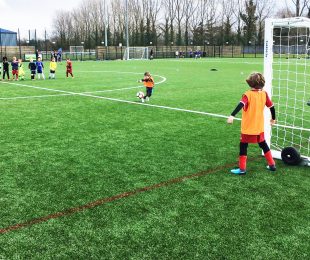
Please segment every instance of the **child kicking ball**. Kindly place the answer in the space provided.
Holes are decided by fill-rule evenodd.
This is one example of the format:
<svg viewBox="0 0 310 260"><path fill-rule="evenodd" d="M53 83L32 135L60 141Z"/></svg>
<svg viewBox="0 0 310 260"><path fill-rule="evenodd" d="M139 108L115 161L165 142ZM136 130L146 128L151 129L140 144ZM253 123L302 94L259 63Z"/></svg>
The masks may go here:
<svg viewBox="0 0 310 260"><path fill-rule="evenodd" d="M142 98L141 96L141 100L144 104L145 101L149 101L151 96L152 96L153 89L155 85L154 80L150 73L149 72L145 72L144 74L144 78L138 81L138 82L142 83L143 81L145 88L146 86L146 93Z"/></svg>

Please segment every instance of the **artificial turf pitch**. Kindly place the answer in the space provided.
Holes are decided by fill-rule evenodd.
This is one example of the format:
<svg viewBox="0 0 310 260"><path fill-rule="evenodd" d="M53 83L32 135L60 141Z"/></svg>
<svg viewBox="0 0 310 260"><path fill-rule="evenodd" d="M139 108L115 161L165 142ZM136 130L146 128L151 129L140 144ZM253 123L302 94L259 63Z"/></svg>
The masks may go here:
<svg viewBox="0 0 310 260"><path fill-rule="evenodd" d="M257 145L249 145L248 173L244 176L234 176L229 174L230 169L237 165L240 125L239 121L227 126L225 117L231 113L244 91L248 89L244 79L251 71L262 71L262 59L206 59L196 60L176 60L81 62L73 62L75 79L65 78L65 64L59 65L55 80L30 81L30 76L24 81L0 82L1 131L0 190L1 194L0 231L0 259L87 259L91 258L112 259L305 259L310 257L309 198L309 168L287 166L278 160L276 173L267 172L265 162ZM145 71L150 71L158 84L149 103L142 105L136 97L136 92L142 89L137 80L142 78Z"/></svg>

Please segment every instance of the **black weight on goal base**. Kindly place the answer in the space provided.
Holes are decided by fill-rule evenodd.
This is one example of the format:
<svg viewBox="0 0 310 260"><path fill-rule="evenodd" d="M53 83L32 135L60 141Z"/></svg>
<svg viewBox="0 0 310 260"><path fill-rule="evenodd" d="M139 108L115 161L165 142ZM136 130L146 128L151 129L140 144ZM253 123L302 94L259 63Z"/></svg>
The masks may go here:
<svg viewBox="0 0 310 260"><path fill-rule="evenodd" d="M281 157L284 163L288 164L289 165L296 165L300 164L302 160L299 152L293 147L287 147L283 149L281 153Z"/></svg>

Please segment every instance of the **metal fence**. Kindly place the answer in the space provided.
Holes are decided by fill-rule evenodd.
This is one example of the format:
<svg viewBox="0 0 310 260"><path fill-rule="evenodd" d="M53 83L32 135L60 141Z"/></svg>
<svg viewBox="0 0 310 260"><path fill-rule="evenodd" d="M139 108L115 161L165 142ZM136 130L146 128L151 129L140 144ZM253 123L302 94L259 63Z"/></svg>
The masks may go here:
<svg viewBox="0 0 310 260"><path fill-rule="evenodd" d="M207 57L230 58L246 58L244 57L262 58L264 50L263 46L250 45L246 46L224 45L226 46L206 45L204 46L148 46L149 53L152 49L153 58L157 59L174 58L203 58ZM72 60L119 60L123 59L124 53L127 47L111 46L106 47L102 46L99 46L95 49L87 49L82 52L72 52L64 50L61 54L62 60L69 58ZM35 54L36 50L34 46L0 46L0 57L7 56L10 60L13 56L24 59L27 54ZM50 60L52 56L52 51L39 51L40 54L44 60Z"/></svg>

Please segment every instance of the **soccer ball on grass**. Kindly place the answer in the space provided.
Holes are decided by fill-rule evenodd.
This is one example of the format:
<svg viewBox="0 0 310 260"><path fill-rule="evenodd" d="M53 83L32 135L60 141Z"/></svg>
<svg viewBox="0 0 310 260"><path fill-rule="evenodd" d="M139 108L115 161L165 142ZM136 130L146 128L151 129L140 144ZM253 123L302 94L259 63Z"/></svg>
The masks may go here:
<svg viewBox="0 0 310 260"><path fill-rule="evenodd" d="M140 92L137 92L136 96L140 99L144 98L144 93L142 91L138 91Z"/></svg>

